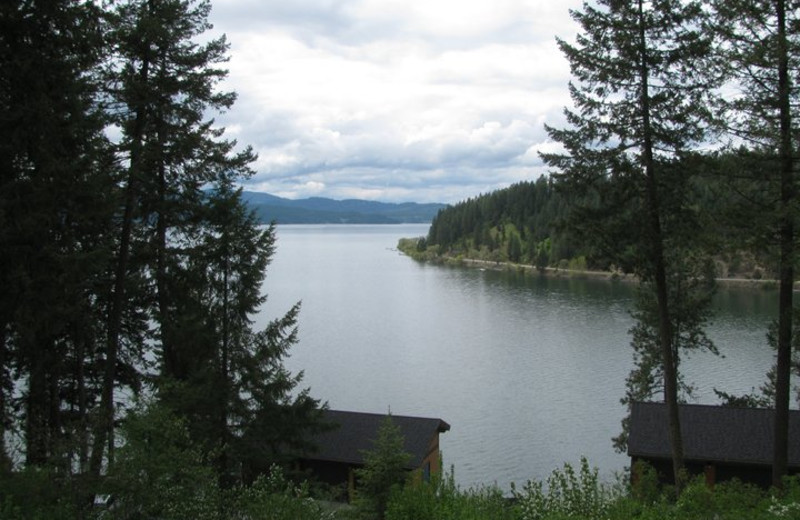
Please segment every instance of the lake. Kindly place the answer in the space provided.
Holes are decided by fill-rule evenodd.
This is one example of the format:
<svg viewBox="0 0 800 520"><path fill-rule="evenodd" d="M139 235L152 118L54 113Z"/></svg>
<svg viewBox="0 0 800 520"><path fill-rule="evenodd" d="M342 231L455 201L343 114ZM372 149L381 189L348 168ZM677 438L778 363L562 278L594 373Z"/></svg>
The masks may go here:
<svg viewBox="0 0 800 520"><path fill-rule="evenodd" d="M507 491L511 482L522 484L529 479L543 479L565 462L577 464L582 454L609 480L629 462L626 456L614 452L610 438L618 434L625 408L619 403L632 362L628 329L632 326L633 284L603 280L547 278L534 274L420 264L395 250L399 238L426 235L428 225L282 225L277 230L277 251L263 287L269 298L255 325L261 327L302 300L298 341L285 365L294 372L305 370L304 387L310 387L312 395L328 402L332 409L438 417L453 427L440 437L445 467L454 466L456 481L464 487L495 483ZM761 384L774 356L765 341L766 328L777 310L775 290L723 287L715 301L716 312L709 333L724 357L699 354L683 362L684 374L697 386L696 403L717 403L714 388L741 394Z"/></svg>

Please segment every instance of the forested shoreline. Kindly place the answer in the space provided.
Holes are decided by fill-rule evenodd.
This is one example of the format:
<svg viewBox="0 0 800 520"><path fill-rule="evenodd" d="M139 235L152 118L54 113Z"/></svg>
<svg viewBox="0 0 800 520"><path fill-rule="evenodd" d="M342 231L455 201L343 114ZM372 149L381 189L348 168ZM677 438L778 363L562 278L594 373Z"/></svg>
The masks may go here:
<svg viewBox="0 0 800 520"><path fill-rule="evenodd" d="M532 182L521 182L495 192L483 194L440 210L434 219L426 236L401 241L399 248L416 259L434 262L474 262L539 269L543 272L582 272L613 275L631 279L621 266L614 266L594 244L580 240L570 227L570 209L575 202L559 191L552 177L544 175ZM709 244L717 280L765 282L770 283L778 280L774 261L766 250L748 247L749 231L743 227L730 228L726 223L710 230L706 234L724 237ZM720 182L718 168L707 170L706 184L698 189L698 197L694 204L708 213L706 220L712 227L723 221L739 195Z"/></svg>

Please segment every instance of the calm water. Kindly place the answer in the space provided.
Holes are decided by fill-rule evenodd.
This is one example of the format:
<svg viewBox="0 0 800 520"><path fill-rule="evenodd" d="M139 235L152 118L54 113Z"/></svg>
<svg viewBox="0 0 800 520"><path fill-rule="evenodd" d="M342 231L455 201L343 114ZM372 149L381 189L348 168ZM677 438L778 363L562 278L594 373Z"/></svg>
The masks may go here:
<svg viewBox="0 0 800 520"><path fill-rule="evenodd" d="M278 248L264 288L270 299L256 325L261 325L285 312L295 301L302 300L299 341L286 365L293 371L305 370L305 385L334 409L440 417L453 427L440 439L446 466L454 465L456 480L463 486L496 483L504 489L532 478L543 479L565 462L577 463L582 454L608 478L625 467L628 458L613 451L610 439L617 434L624 409L619 403L631 364L628 330L631 325L632 288L629 284L587 280L565 280L510 273L419 264L394 250L399 238L425 235L426 225L371 226L295 225L278 227ZM699 354L685 362L686 377L697 385L698 403L717 403L712 388L741 393L759 385L773 358L764 341L766 327L775 311L776 293L764 290L727 289L720 292L717 312L710 332L725 358Z"/></svg>

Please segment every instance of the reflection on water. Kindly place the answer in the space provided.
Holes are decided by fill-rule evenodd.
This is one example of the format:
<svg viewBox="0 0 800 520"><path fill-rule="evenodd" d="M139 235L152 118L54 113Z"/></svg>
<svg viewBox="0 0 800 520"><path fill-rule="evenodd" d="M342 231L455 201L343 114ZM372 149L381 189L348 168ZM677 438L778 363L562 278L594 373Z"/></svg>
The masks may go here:
<svg viewBox="0 0 800 520"><path fill-rule="evenodd" d="M327 400L332 408L441 417L453 426L441 439L445 465L454 465L457 482L466 486L493 482L508 490L509 483L544 477L565 462L577 463L582 454L606 476L623 469L628 458L613 451L610 439L617 434L624 409L619 403L631 364L629 341L633 286L625 282L548 278L533 274L418 264L394 250L399 238L425 235L427 227L418 225L394 226L279 226L278 249L264 288L270 299L258 324L263 325L301 299L300 340L287 364L294 371L302 370L314 396ZM696 355L684 363L687 379L696 383L698 402L715 403L714 387L730 392L745 392L760 384L773 356L764 343L766 326L775 310L775 293L765 290L722 288L714 304L717 312L709 333L726 357Z"/></svg>

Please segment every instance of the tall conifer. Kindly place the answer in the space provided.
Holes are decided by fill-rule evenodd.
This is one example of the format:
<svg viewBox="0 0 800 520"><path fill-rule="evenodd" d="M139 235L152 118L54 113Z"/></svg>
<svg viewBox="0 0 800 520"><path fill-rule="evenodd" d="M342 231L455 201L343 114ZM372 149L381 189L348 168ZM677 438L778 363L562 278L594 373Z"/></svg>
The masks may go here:
<svg viewBox="0 0 800 520"><path fill-rule="evenodd" d="M22 390L21 402L24 419L25 459L29 465L54 465L69 473L74 467L73 453L86 454L83 446L76 448L74 443L82 443L92 401L94 346L97 335L97 302L102 300L101 281L109 258L107 234L115 190L108 172L112 162L103 132L104 117L100 110L96 70L103 54L100 14L93 4L68 1L36 2L8 1L0 6L0 139L0 286L0 424L0 444L5 438L5 426L18 417L10 417L12 367L16 388Z"/></svg>
<svg viewBox="0 0 800 520"><path fill-rule="evenodd" d="M557 170L555 175L563 189L576 194L590 195L594 203L575 213L586 235L622 267L634 271L653 292L665 400L669 417L669 433L675 481L680 486L683 476L683 448L678 411L678 385L674 319L669 284L673 271L666 251L679 244L682 217L692 217L682 199L686 184L685 169L681 163L689 149L703 139L710 113L705 98L708 89L703 72L711 41L702 32L703 13L701 3L676 0L602 0L584 3L583 10L571 13L582 29L574 44L559 39L559 46L571 64L571 71L577 82L569 84L574 110L564 110L569 127L562 129L548 127L549 136L564 146L564 153L542 154L546 162Z"/></svg>
<svg viewBox="0 0 800 520"><path fill-rule="evenodd" d="M716 24L715 31L720 43L719 50L729 65L733 88L723 97L723 107L726 111L725 123L744 160L749 191L767 204L749 211L759 215L751 221L762 225L751 230L760 244L776 249L779 277L779 304L776 339L777 361L775 370L774 401L776 411L773 462L773 485L780 487L787 471L792 337L793 331L793 296L797 250L797 189L798 112L800 61L800 4L790 0L732 0L714 2Z"/></svg>
<svg viewBox="0 0 800 520"><path fill-rule="evenodd" d="M113 291L109 309L105 380L102 396L103 421L97 431L92 467L98 472L104 447L113 448L114 401L113 396L120 353L123 316L133 314L126 304L133 299L126 294L134 276L142 275L153 283L138 286L151 291L153 307L140 310L156 319L162 381L181 380L189 378L191 355L178 325L188 318L177 313L189 311L179 300L181 273L187 262L183 241L194 233L204 203L202 188L223 174L242 177L249 175L248 164L255 158L249 148L241 152L234 152L235 142L222 139L223 130L215 127L207 113L229 109L235 98L235 94L218 90L217 85L228 73L219 66L226 61L227 43L224 36L199 44L199 37L211 27L207 20L210 9L209 1L153 0L129 0L116 7L114 38L116 53L112 63L110 81L116 123L122 130L121 150L127 165L124 202L120 209Z"/></svg>
<svg viewBox="0 0 800 520"><path fill-rule="evenodd" d="M217 88L228 72L222 68L229 47L224 37L203 41L202 34L210 28L208 0L129 0L119 5L115 35L119 51L111 75L118 123L122 131L121 149L126 160L125 203L121 208L114 290L109 316L106 384L103 395L104 429L98 429L96 445L112 447L114 370L120 353L122 322L132 275L142 274L150 304L142 310L152 317L158 365L155 383L161 402L187 419L192 435L210 452L217 453L222 483L231 482L233 459L245 465L254 454L240 448L244 437L258 430L259 420L269 424L283 421L281 414L303 405L302 420L280 432L276 442L282 448L301 438L303 429L315 422L320 403L303 392L293 400L290 394L301 379L288 373L281 361L295 341L296 306L261 333L252 330L253 318L266 298L261 292L267 266L274 251L275 228L260 229L255 216L248 211L234 185L251 176L250 163L256 158L249 147L237 152L235 142L226 139L209 115L230 108L236 95ZM95 455L93 467L98 468L100 449Z"/></svg>

